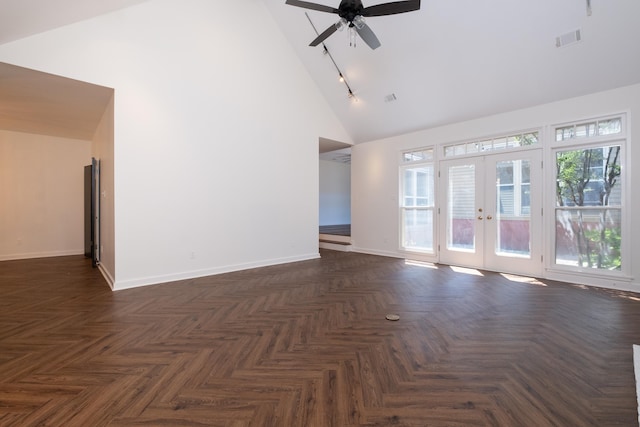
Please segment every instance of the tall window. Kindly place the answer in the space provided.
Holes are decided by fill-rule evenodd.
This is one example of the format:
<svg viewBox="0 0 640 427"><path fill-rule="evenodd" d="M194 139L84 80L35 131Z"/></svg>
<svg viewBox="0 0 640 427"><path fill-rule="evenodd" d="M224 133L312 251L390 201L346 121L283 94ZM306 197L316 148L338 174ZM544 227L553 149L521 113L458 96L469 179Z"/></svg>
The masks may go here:
<svg viewBox="0 0 640 427"><path fill-rule="evenodd" d="M621 271L623 266L622 240L623 236L623 193L622 189L625 176L621 165L624 152L624 140L608 138L621 135L623 127L621 117L599 121L556 128L556 141L566 143L584 140L585 144L578 144L565 149L560 146L554 151L556 175L555 199L555 263L559 265L607 271Z"/></svg>
<svg viewBox="0 0 640 427"><path fill-rule="evenodd" d="M433 150L429 149L402 153L402 164L400 168L401 180L401 202L402 240L401 244L403 249L411 251L434 253L434 208L435 204Z"/></svg>

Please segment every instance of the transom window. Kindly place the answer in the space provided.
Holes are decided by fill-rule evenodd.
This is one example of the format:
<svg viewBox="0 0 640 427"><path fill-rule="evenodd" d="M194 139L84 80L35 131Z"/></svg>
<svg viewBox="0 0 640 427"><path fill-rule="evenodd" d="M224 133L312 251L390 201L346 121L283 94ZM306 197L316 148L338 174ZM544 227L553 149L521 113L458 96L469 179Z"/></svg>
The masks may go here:
<svg viewBox="0 0 640 427"><path fill-rule="evenodd" d="M570 125L556 128L556 141L560 142L561 141L599 136L612 135L620 134L622 131L622 120L620 116L615 118L611 118Z"/></svg>
<svg viewBox="0 0 640 427"><path fill-rule="evenodd" d="M486 139L450 145L444 147L444 157L450 157L478 154L490 151L511 149L539 144L539 135L538 131L498 137L490 139Z"/></svg>

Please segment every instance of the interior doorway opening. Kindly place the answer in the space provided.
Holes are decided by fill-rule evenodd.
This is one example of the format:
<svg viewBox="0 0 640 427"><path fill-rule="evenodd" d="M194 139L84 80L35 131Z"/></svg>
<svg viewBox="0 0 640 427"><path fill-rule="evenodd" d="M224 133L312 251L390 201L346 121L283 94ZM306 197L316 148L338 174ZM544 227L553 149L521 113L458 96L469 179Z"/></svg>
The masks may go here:
<svg viewBox="0 0 640 427"><path fill-rule="evenodd" d="M329 249L344 251L351 251L351 145L327 139L321 138L319 144L319 247Z"/></svg>

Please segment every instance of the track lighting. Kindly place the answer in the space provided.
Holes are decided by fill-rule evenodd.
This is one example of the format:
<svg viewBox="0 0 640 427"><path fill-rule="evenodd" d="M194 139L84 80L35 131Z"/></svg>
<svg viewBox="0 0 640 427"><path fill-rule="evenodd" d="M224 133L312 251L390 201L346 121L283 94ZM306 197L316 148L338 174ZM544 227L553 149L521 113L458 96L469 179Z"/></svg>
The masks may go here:
<svg viewBox="0 0 640 427"><path fill-rule="evenodd" d="M335 68L338 73L338 78L340 82L345 84L348 92L348 98L355 102L359 101L358 100L352 90L343 74L336 63L333 57L324 43L322 43L323 50L323 54L330 58ZM305 14L311 25L316 33L318 34L317 30L311 19L306 11Z"/></svg>

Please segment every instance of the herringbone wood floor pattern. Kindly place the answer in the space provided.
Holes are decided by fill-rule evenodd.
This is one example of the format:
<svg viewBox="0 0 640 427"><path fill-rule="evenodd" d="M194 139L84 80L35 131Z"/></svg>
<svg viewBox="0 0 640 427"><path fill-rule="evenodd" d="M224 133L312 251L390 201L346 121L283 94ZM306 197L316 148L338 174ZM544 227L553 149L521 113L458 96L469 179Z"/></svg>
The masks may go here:
<svg viewBox="0 0 640 427"><path fill-rule="evenodd" d="M401 260L351 253L324 251L321 259L112 293L88 260L73 257L0 263L0 426L321 426L631 426L637 423L632 344L640 342L640 301L637 296L564 284L514 281L494 273L474 275L453 272L449 267L428 268L407 265ZM385 321L386 313L400 314L400 322Z"/></svg>

